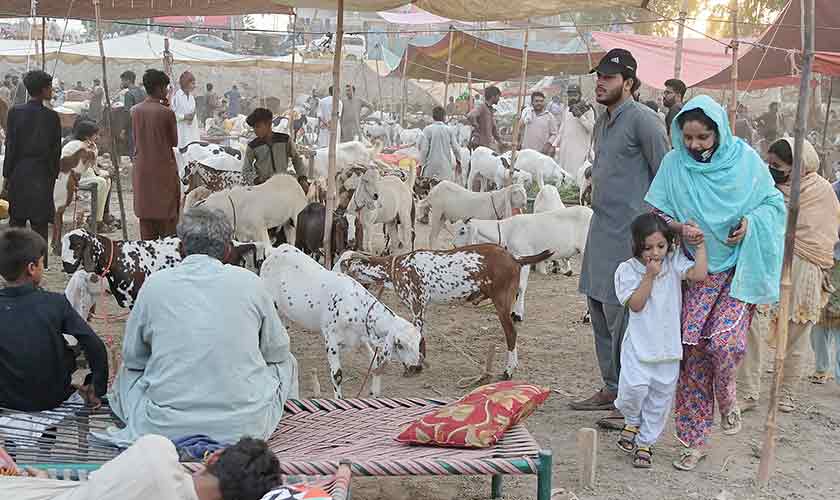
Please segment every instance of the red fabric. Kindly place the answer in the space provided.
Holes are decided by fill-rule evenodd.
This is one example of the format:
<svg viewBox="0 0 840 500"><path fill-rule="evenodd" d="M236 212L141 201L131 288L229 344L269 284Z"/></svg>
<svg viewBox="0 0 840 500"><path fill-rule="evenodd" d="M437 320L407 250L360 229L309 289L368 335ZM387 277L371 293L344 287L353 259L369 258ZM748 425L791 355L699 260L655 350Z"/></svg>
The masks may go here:
<svg viewBox="0 0 840 500"><path fill-rule="evenodd" d="M814 71L825 75L840 76L840 52L817 52L815 56L814 65Z"/></svg>
<svg viewBox="0 0 840 500"><path fill-rule="evenodd" d="M461 399L425 415L405 428L396 440L403 443L452 447L483 448L493 446L504 434L508 429L526 418L547 399L550 393L548 388L522 382L506 381L479 387Z"/></svg>

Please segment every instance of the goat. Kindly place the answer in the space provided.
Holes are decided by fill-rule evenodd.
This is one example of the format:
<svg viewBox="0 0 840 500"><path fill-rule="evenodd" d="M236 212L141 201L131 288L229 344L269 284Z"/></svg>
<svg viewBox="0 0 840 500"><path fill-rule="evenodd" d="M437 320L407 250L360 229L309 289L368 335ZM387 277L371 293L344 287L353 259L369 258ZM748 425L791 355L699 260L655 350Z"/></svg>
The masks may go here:
<svg viewBox="0 0 840 500"><path fill-rule="evenodd" d="M445 251L421 250L393 257L377 257L355 252L345 252L333 268L350 276L365 285L375 284L393 287L401 302L411 310L414 322L423 337L420 347L421 357L426 355L424 315L427 305L471 302L477 304L487 298L492 300L505 335L507 346L507 360L504 377L510 379L518 363L516 340L517 334L511 319L511 308L516 296L520 270L551 257L551 251L544 251L538 255L516 258L500 246L492 244L480 244Z"/></svg>
<svg viewBox="0 0 840 500"><path fill-rule="evenodd" d="M316 255L322 249L325 229L326 210L325 206L319 203L309 203L300 213L297 218L295 246L311 257L316 259ZM331 261L335 261L335 257L355 245L356 228L356 216L341 209L334 211L331 238Z"/></svg>
<svg viewBox="0 0 840 500"><path fill-rule="evenodd" d="M539 192L535 200L533 208L533 213L541 213L565 207L565 206L555 185L545 184ZM569 259L556 257L536 265L536 271L543 275L548 275L548 265L550 262L555 273L558 265L562 265L566 276L572 276L571 263Z"/></svg>
<svg viewBox="0 0 840 500"><path fill-rule="evenodd" d="M260 275L273 297L282 316L310 332L320 332L324 338L335 398L341 398L343 375L340 352L364 343L371 355L372 379L369 394L375 398L381 393L381 372L385 362L395 355L404 365L415 366L421 362L420 351L421 334L412 324L397 315L352 278L326 269L299 250L289 245L282 245L272 251L262 266Z"/></svg>
<svg viewBox="0 0 840 500"><path fill-rule="evenodd" d="M359 217L364 228L364 233L366 237L373 234L372 224L383 223L386 231L386 252L392 252L392 245L396 241L396 248L414 248L414 235L415 207L413 194L416 172L412 169L409 173L408 182L402 182L399 178L392 176L381 176L377 169L369 169L362 177L359 185L349 203L348 209L352 211L359 211ZM371 249L372 241L362 242L362 249Z"/></svg>

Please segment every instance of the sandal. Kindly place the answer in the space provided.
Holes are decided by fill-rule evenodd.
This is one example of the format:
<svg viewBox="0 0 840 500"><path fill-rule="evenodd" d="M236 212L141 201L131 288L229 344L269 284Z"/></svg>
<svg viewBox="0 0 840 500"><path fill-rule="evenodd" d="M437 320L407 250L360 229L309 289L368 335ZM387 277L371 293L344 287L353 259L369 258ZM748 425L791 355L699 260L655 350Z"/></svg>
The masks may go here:
<svg viewBox="0 0 840 500"><path fill-rule="evenodd" d="M641 446L636 449L634 454L633 463L633 468L648 469L652 467L652 455L653 457L652 447L648 446Z"/></svg>
<svg viewBox="0 0 840 500"><path fill-rule="evenodd" d="M795 400L789 395L784 395L778 404L778 410L784 413L791 413L795 411L797 406Z"/></svg>
<svg viewBox="0 0 840 500"><path fill-rule="evenodd" d="M808 377L808 380L813 384L822 385L831 379L830 373L821 371L818 371Z"/></svg>
<svg viewBox="0 0 840 500"><path fill-rule="evenodd" d="M724 435L736 435L742 430L742 419L740 410L736 407L735 409L727 414L722 416L721 425Z"/></svg>
<svg viewBox="0 0 840 500"><path fill-rule="evenodd" d="M673 466L677 469L683 471L693 471L702 460L706 458L706 454L698 449L692 449L690 448L683 451L680 458L673 462Z"/></svg>
<svg viewBox="0 0 840 500"><path fill-rule="evenodd" d="M624 426L616 444L620 450L628 454L633 453L636 449L636 442L635 444L636 437L639 433L639 428L630 424Z"/></svg>

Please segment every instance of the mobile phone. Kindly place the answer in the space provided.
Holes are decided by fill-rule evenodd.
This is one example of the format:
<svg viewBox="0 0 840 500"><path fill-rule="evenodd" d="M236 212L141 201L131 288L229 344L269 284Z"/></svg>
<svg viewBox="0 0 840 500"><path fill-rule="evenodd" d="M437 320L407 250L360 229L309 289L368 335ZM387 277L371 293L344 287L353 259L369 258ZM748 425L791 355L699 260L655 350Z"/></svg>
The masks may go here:
<svg viewBox="0 0 840 500"><path fill-rule="evenodd" d="M737 231L741 228L742 224L742 221L739 221L739 223L731 228L728 236L731 238L734 237L736 231Z"/></svg>

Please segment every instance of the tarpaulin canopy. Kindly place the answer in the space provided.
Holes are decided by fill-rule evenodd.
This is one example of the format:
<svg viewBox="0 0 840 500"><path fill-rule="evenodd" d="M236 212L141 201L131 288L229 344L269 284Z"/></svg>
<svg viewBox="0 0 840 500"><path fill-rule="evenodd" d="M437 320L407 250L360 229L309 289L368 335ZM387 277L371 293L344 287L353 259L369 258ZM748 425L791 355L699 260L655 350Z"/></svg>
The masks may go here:
<svg viewBox="0 0 840 500"><path fill-rule="evenodd" d="M813 67L815 72L831 76L840 76L840 52L816 52Z"/></svg>
<svg viewBox="0 0 840 500"><path fill-rule="evenodd" d="M616 48L628 49L638 62L637 74L642 82L654 88L664 89L664 82L674 76L674 66L676 50L676 39L624 33L602 32L593 32L592 36L600 47L606 51ZM728 50L729 40L721 40L725 43L705 38L684 38L681 79L690 87L714 75L731 64L731 54Z"/></svg>
<svg viewBox="0 0 840 500"><path fill-rule="evenodd" d="M223 52L176 39L169 39L170 49L175 63L192 67L209 66L223 68L260 68L291 69L290 58L258 58ZM102 40L106 57L109 62L154 65L162 64L165 37L151 32L143 32L126 36ZM99 47L97 42L69 45L65 44L59 54L58 49L58 42L50 42L46 48L46 61L52 61L57 58L64 64L100 63ZM40 56L40 43L32 42L32 50L26 51L26 41L13 41L19 43L8 44L12 41L0 40L0 61L15 63L25 61L28 52L31 57ZM332 67L331 63L305 63L297 60L295 70L302 73L326 73L331 71Z"/></svg>
<svg viewBox="0 0 840 500"><path fill-rule="evenodd" d="M345 0L344 11L384 11L411 4L431 13L445 18L472 21L495 21L554 15L558 13L600 8L644 7L649 0L521 0L510 3L498 3L485 0ZM107 0L103 0L100 7L102 18L111 20L149 18L165 16L190 15L236 15L270 13L289 13L289 7L303 7L336 10L337 0ZM94 19L94 3L90 0L38 0L36 16L81 18ZM4 0L0 6L0 14L25 16L30 15L31 0ZM67 8L72 4L72 10Z"/></svg>
<svg viewBox="0 0 840 500"><path fill-rule="evenodd" d="M802 12L800 0L791 0L785 7L776 22L767 29L753 45L742 44L740 48L743 52L738 61L739 89L754 89L761 88L756 82L766 81L789 82L798 82L801 63L802 39ZM840 53L840 11L837 0L815 0L815 51ZM718 73L698 83L698 87L720 88L731 84L729 65Z"/></svg>
<svg viewBox="0 0 840 500"><path fill-rule="evenodd" d="M469 72L475 81L502 81L520 78L523 53L521 49L494 43L461 31L452 30L435 43L428 46L409 45L401 58L396 61L391 61L386 53L385 61L392 70L389 76L401 76L407 60L406 78L445 81L450 39L452 37L452 52L450 74L450 82L467 82ZM553 53L528 50L527 75L534 76L586 73L590 68L587 52ZM603 55L595 52L592 56L594 61ZM571 47L578 48L580 44L572 43Z"/></svg>

